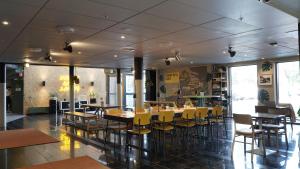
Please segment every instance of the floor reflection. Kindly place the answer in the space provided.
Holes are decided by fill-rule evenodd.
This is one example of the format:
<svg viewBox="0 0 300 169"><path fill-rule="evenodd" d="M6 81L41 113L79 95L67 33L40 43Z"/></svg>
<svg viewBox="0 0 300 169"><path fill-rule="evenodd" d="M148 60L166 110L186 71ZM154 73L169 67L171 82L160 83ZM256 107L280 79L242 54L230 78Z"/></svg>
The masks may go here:
<svg viewBox="0 0 300 169"><path fill-rule="evenodd" d="M117 169L125 168L162 169L183 169L210 168L225 169L275 168L298 168L298 136L299 126L294 126L294 133L289 127L289 151L285 150L284 138L280 143L280 148L278 153L274 148L268 147L267 156L265 159L259 156L254 156L254 162L252 165L250 154L244 155L243 144L237 143L235 148L233 162L230 157L232 137L232 125L229 120L228 127L227 136L220 126L218 136L215 131L206 137L192 139L190 144L178 141L172 144L168 138L165 147L156 142L154 146L147 142L147 139L144 140L145 148L150 149L150 152L140 152L136 149L132 149L126 152L123 144L122 146L112 143L104 145L102 142L95 138L90 141L79 139L83 134L77 131L77 136L71 136L64 131L64 127L55 127L55 123L54 116L42 115L36 115L27 117L15 121L8 124L8 129L25 128L33 127L43 131L59 139L60 143L57 143L5 150L0 150L0 169L11 169L29 165L43 163L87 155L112 168ZM110 142L113 142L114 138L112 135ZM124 144L124 134L121 141ZM247 149L250 149L250 145L247 145ZM136 142L135 137L132 143Z"/></svg>

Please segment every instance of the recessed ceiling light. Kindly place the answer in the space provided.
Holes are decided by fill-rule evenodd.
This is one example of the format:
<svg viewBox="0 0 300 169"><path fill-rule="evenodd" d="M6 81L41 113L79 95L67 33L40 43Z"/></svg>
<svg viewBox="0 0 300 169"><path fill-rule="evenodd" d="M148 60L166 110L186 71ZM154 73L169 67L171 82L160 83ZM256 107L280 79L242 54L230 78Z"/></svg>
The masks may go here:
<svg viewBox="0 0 300 169"><path fill-rule="evenodd" d="M113 56L116 58L119 56L116 54Z"/></svg>
<svg viewBox="0 0 300 169"><path fill-rule="evenodd" d="M26 62L30 62L30 59L29 58L25 58L24 61Z"/></svg>
<svg viewBox="0 0 300 169"><path fill-rule="evenodd" d="M76 52L80 55L83 53L80 51Z"/></svg>
<svg viewBox="0 0 300 169"><path fill-rule="evenodd" d="M263 60L266 58L261 58Z"/></svg>
<svg viewBox="0 0 300 169"><path fill-rule="evenodd" d="M224 50L223 53L224 54L228 53Z"/></svg>
<svg viewBox="0 0 300 169"><path fill-rule="evenodd" d="M52 61L55 63L58 61L54 60Z"/></svg>
<svg viewBox="0 0 300 169"><path fill-rule="evenodd" d="M10 23L8 21L4 20L3 22L2 20L2 24L5 26L9 25Z"/></svg>
<svg viewBox="0 0 300 169"><path fill-rule="evenodd" d="M195 62L191 61L190 60L190 64L193 64Z"/></svg>
<svg viewBox="0 0 300 169"><path fill-rule="evenodd" d="M30 64L29 63L25 63L25 67L28 67L26 68L30 67Z"/></svg>
<svg viewBox="0 0 300 169"><path fill-rule="evenodd" d="M126 38L123 34L121 37L121 39L125 39Z"/></svg>

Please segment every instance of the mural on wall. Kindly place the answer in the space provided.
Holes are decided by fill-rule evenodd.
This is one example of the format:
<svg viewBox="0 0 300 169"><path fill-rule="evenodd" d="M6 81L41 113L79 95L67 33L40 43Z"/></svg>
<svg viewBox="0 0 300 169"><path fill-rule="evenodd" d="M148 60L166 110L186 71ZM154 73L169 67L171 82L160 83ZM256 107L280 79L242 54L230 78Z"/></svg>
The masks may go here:
<svg viewBox="0 0 300 169"><path fill-rule="evenodd" d="M161 97L165 98L167 100L178 101L183 97L181 96L192 95L199 95L200 93L201 92L208 93L207 71L207 66L201 66L199 67L195 67L175 68L169 70L167 69L161 72L160 79L160 87ZM165 79L170 79L171 76L174 79L171 81L175 82L177 78L177 74L179 74L179 78L177 83L169 83L170 81Z"/></svg>

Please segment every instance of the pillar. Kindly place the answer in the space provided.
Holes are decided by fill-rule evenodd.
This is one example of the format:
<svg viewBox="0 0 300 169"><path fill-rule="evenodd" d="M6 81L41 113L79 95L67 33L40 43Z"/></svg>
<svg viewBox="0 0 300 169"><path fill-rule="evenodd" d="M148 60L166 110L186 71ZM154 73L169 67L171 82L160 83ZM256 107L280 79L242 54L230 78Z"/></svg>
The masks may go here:
<svg viewBox="0 0 300 169"><path fill-rule="evenodd" d="M70 66L69 69L69 88L70 104L70 112L74 112L75 110L75 100L74 85L74 66Z"/></svg>
<svg viewBox="0 0 300 169"><path fill-rule="evenodd" d="M6 67L5 63L0 63L0 130L6 130Z"/></svg>
<svg viewBox="0 0 300 169"><path fill-rule="evenodd" d="M134 65L135 75L134 73L135 81L135 108L138 109L143 109L143 98L144 94L143 89L143 78L142 80L143 74L143 58L141 57L135 57L134 60Z"/></svg>
<svg viewBox="0 0 300 169"><path fill-rule="evenodd" d="M146 96L145 100L150 101L156 101L157 94L156 87L157 83L156 85L156 70L146 70L145 84L146 86Z"/></svg>
<svg viewBox="0 0 300 169"><path fill-rule="evenodd" d="M122 107L122 91L121 76L121 70L119 67L117 70L117 102L118 106L120 106L121 109Z"/></svg>

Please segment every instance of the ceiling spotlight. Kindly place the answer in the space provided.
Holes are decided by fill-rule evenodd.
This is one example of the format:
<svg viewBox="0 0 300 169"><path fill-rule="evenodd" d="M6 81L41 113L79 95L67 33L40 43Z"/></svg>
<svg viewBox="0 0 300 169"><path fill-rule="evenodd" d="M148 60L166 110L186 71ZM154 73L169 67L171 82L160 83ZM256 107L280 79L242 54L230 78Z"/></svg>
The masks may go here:
<svg viewBox="0 0 300 169"><path fill-rule="evenodd" d="M257 0L260 2L268 3L272 1L270 0Z"/></svg>
<svg viewBox="0 0 300 169"><path fill-rule="evenodd" d="M167 57L165 60L165 63L168 67L171 63L171 62Z"/></svg>
<svg viewBox="0 0 300 169"><path fill-rule="evenodd" d="M3 22L2 20L2 25L6 26L10 24L8 21L4 20Z"/></svg>
<svg viewBox="0 0 300 169"><path fill-rule="evenodd" d="M236 51L233 50L231 46L229 46L228 51L228 52L230 55L230 57L234 57L236 55Z"/></svg>
<svg viewBox="0 0 300 169"><path fill-rule="evenodd" d="M30 67L30 64L29 63L25 63L24 65L26 68Z"/></svg>
<svg viewBox="0 0 300 169"><path fill-rule="evenodd" d="M49 54L51 53L46 53L46 57L44 59L47 61L52 62L53 59L51 55Z"/></svg>
<svg viewBox="0 0 300 169"><path fill-rule="evenodd" d="M62 49L65 51L69 51L67 52L72 53L73 49L70 43L69 42L65 42L65 47Z"/></svg>
<svg viewBox="0 0 300 169"><path fill-rule="evenodd" d="M275 40L274 42L271 42L268 44L274 47L278 46L278 44Z"/></svg>
<svg viewBox="0 0 300 169"><path fill-rule="evenodd" d="M116 54L113 56L116 58L119 56Z"/></svg>
<svg viewBox="0 0 300 169"><path fill-rule="evenodd" d="M175 57L176 61L181 61L182 59L181 60L181 55L180 51L175 51Z"/></svg>
<svg viewBox="0 0 300 169"><path fill-rule="evenodd" d="M121 37L121 39L125 39L126 38L123 34Z"/></svg>

